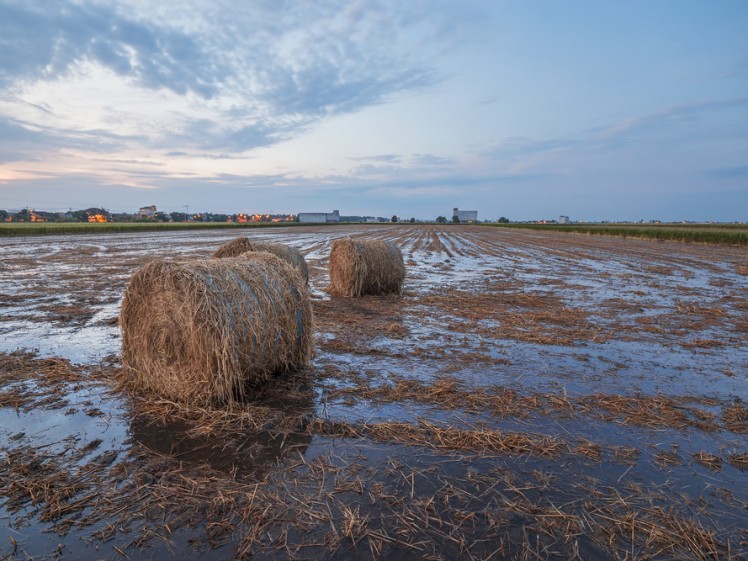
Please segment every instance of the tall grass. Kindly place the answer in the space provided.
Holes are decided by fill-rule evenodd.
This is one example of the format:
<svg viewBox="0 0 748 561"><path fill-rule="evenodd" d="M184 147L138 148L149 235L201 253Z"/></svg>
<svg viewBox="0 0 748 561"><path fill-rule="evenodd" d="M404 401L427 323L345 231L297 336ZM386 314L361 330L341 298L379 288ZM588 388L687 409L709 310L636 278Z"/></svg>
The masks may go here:
<svg viewBox="0 0 748 561"><path fill-rule="evenodd" d="M748 225L742 224L681 224L641 225L613 225L579 224L574 225L517 223L505 224L486 224L493 227L515 228L616 236L622 237L713 244L736 245L748 245Z"/></svg>

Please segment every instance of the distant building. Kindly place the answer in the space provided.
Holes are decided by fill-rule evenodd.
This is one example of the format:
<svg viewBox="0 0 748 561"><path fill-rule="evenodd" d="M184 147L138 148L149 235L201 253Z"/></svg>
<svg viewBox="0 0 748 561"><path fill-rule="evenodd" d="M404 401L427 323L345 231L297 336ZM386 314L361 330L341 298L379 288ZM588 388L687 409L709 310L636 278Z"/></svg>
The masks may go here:
<svg viewBox="0 0 748 561"><path fill-rule="evenodd" d="M299 222L304 223L317 223L340 222L340 216L338 210L333 210L333 213L299 213L298 216Z"/></svg>
<svg viewBox="0 0 748 561"><path fill-rule="evenodd" d="M464 211L466 210L461 211L457 208L453 208L453 218L456 217L458 218L460 222L477 222L478 220L477 216L478 212L477 210L473 211Z"/></svg>
<svg viewBox="0 0 748 561"><path fill-rule="evenodd" d="M558 223L561 224L570 224L571 222L570 218L568 216L560 215Z"/></svg>
<svg viewBox="0 0 748 561"><path fill-rule="evenodd" d="M150 205L152 206L147 206L139 208L138 215L144 218L153 218L157 211L156 205Z"/></svg>
<svg viewBox="0 0 748 561"><path fill-rule="evenodd" d="M351 223L365 223L369 222L374 223L381 221L377 218L372 216L352 215L340 215L340 222Z"/></svg>

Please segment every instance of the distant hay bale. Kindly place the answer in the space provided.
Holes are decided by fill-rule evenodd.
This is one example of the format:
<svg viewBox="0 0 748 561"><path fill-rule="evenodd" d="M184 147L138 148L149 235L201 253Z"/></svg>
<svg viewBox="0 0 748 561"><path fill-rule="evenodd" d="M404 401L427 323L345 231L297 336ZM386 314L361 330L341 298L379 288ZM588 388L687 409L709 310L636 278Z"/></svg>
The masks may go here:
<svg viewBox="0 0 748 561"><path fill-rule="evenodd" d="M401 251L393 242L378 240L354 240L350 238L342 238L333 242L329 260L330 292L335 295L350 297L357 297L368 294L401 293L405 274L405 268Z"/></svg>
<svg viewBox="0 0 748 561"><path fill-rule="evenodd" d="M222 245L212 254L212 258L218 258L235 257L247 252L258 252L263 251L271 253L292 264L299 272L302 276L304 281L308 283L309 274L306 262L302 254L297 250L284 244L251 241L245 237L238 237Z"/></svg>
<svg viewBox="0 0 748 561"><path fill-rule="evenodd" d="M202 260L187 262L152 261L134 273L125 292L120 315L125 386L154 393L173 400L206 405L240 401L256 387L262 387L274 373L301 369L312 355L312 309L308 292L297 271L277 256L261 252L245 254L238 258Z"/></svg>
<svg viewBox="0 0 748 561"><path fill-rule="evenodd" d="M253 251L251 242L247 237L240 236L220 246L212 255L213 258L218 258L235 257L249 251Z"/></svg>

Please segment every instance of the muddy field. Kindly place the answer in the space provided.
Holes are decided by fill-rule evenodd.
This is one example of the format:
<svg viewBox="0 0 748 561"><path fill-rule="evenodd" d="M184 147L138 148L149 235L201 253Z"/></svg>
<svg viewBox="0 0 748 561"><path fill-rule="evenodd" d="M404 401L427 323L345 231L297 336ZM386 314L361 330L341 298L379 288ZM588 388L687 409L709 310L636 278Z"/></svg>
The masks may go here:
<svg viewBox="0 0 748 561"><path fill-rule="evenodd" d="M277 385L247 404L230 410L199 409L118 391L120 340L117 317L125 285L133 270L154 257L192 259L207 256L237 232L203 231L0 239L0 559L164 559L525 559L643 560L656 559L748 559L748 381L748 255L740 248L463 226L427 227L397 225L329 228L294 228L247 232L252 239L288 243L307 256L316 322L316 352L311 366L299 376L278 379ZM347 235L393 240L403 249L407 270L404 296L331 299L327 293L327 258L332 240Z"/></svg>

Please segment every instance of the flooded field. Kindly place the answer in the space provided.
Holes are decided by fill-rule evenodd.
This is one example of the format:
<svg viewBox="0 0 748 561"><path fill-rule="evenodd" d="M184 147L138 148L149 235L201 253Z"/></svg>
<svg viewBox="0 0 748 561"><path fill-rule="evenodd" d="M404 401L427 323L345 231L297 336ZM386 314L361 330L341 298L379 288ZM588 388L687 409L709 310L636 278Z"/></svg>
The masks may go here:
<svg viewBox="0 0 748 561"><path fill-rule="evenodd" d="M139 266L154 258L193 259L207 257L236 231L174 232L0 239L0 559L164 559L513 559L647 560L652 559L748 559L748 257L744 248L663 242L481 227L394 225L247 231L250 238L290 244L306 255L316 324L315 357L304 373L286 377L244 406L228 410L202 409L122 392L116 385L121 344L117 318L126 281ZM402 297L331 298L326 291L330 244L342 235L392 240L404 251L407 273Z"/></svg>

